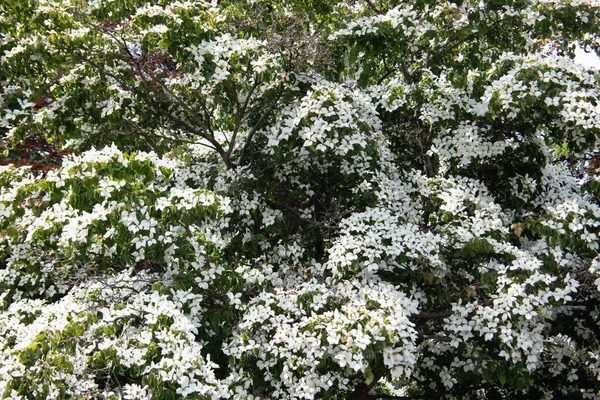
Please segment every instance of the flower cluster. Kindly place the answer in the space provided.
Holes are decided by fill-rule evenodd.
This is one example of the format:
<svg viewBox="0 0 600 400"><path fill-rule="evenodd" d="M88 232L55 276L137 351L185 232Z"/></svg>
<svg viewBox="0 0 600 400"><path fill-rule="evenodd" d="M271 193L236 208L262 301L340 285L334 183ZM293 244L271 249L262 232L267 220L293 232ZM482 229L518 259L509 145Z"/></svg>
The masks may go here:
<svg viewBox="0 0 600 400"><path fill-rule="evenodd" d="M20 393L39 398L56 398L67 392L75 396L117 399L135 392L138 398L150 398L149 393L157 395L171 391L184 398L193 394L215 398L228 398L229 392L226 386L215 377L215 364L202 353L202 344L195 340L198 331L191 319L193 315L185 312L177 292L167 296L150 287L150 282L155 281L158 276L141 273L133 276L126 272L104 281L91 281L87 285L75 288L57 302L51 303L26 299L13 302L2 315L0 351L3 356L0 365L0 392L10 395ZM126 383L127 376L139 378L144 386Z"/></svg>
<svg viewBox="0 0 600 400"><path fill-rule="evenodd" d="M597 51L600 35L600 7L596 1L415 1L394 5L381 1L354 2L245 0L221 1L5 0L0 6L0 292L0 398L211 399L288 399L385 397L469 399L508 398L597 398L600 373L600 187L597 145L600 138L600 76L573 61L574 45ZM44 160L48 148L61 159Z"/></svg>
<svg viewBox="0 0 600 400"><path fill-rule="evenodd" d="M227 201L203 189L193 189L185 183L192 177L188 167L178 161L159 157L151 153L123 154L115 147L108 147L100 151L94 150L66 160L61 170L51 172L41 181L22 179L2 188L1 199L3 213L2 226L7 234L2 237L2 253L8 255L5 266L0 275L0 284L8 295L15 300L30 296L52 297L57 293L65 293L73 282L108 268L125 269L147 263L161 263L173 275L181 270L180 258L205 264L207 255L204 244L206 240L223 247L228 242L208 223L218 225L218 216L227 210ZM11 169L7 169L4 176L14 176Z"/></svg>
<svg viewBox="0 0 600 400"><path fill-rule="evenodd" d="M242 393L256 383L257 370L272 394L278 397L309 398L339 391L348 391L357 383L373 378L373 372L388 367L393 378L408 376L417 361L414 354L416 334L408 318L416 309L416 303L384 285L365 286L357 282L346 282L331 286L312 281L296 288L260 294L244 307L244 316L235 331L232 340L224 346L224 351L234 359L234 373L231 378L235 382L234 391ZM377 354L383 352L383 365L378 364Z"/></svg>

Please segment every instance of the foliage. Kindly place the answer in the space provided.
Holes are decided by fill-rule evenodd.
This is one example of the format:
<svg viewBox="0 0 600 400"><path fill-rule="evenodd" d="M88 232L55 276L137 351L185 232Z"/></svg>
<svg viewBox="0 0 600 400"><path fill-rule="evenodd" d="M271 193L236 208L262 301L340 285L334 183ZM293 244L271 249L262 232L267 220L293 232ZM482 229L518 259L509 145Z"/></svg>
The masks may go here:
<svg viewBox="0 0 600 400"><path fill-rule="evenodd" d="M595 0L439 1L274 1L4 0L0 5L0 131L3 135L0 202L0 398L22 399L327 398L452 398L456 399L595 398L600 397L600 188L596 150L600 136L600 75L573 62L575 43L596 52L600 49L600 5Z"/></svg>

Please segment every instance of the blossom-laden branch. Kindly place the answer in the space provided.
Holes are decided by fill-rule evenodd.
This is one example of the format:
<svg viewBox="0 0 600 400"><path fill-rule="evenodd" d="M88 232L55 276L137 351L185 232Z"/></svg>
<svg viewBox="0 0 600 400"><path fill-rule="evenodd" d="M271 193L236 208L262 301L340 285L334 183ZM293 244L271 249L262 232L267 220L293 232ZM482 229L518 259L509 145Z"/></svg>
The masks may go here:
<svg viewBox="0 0 600 400"><path fill-rule="evenodd" d="M344 1L92 1L46 0L35 2L6 0L0 4L0 134L0 314L0 398L214 399L287 398L424 399L598 397L600 330L595 322L600 308L600 184L594 166L600 134L598 74L574 63L572 45L594 43L600 36L600 9L592 2L523 1L509 4L477 1L348 2ZM27 153L28 161L14 158L34 137L44 144ZM52 168L35 168L45 156L52 160Z"/></svg>

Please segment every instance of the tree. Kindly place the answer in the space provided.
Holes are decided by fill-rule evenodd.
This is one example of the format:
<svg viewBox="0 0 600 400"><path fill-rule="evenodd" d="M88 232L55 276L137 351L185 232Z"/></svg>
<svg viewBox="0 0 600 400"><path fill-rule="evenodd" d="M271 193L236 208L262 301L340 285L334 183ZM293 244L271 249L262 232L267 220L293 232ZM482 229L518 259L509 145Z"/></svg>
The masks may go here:
<svg viewBox="0 0 600 400"><path fill-rule="evenodd" d="M4 0L0 5L0 126L5 154L0 173L0 398L116 399L231 398L465 399L596 398L600 395L600 239L600 192L595 151L600 135L599 74L573 62L575 44L599 52L600 6L594 0L440 1L427 0L291 1L252 0L220 1Z"/></svg>

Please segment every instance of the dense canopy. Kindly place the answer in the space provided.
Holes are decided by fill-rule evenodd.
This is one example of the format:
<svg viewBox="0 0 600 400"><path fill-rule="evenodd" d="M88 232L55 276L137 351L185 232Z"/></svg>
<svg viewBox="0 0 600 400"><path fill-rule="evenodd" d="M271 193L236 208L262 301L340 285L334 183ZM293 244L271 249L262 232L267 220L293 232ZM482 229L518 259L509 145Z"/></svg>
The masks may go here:
<svg viewBox="0 0 600 400"><path fill-rule="evenodd" d="M0 144L0 398L21 399L444 399L588 399L600 398L600 156L600 74L573 61L576 46L592 52L600 51L600 3L596 0L285 0L175 1L167 0L4 0L0 1Z"/></svg>

